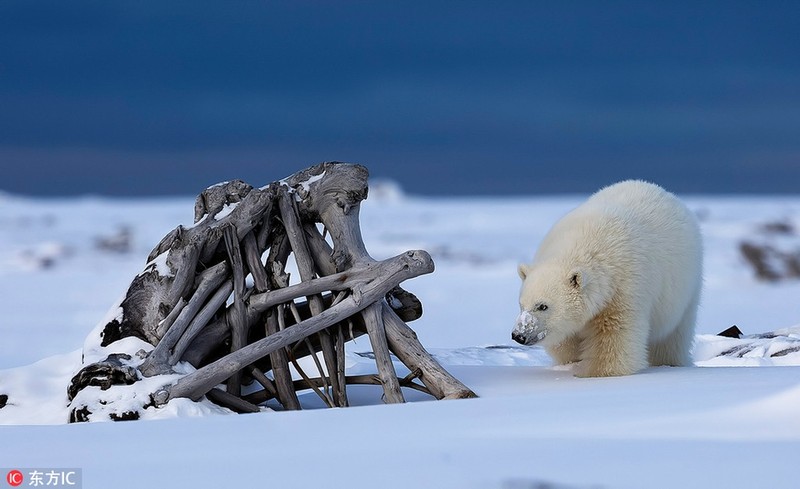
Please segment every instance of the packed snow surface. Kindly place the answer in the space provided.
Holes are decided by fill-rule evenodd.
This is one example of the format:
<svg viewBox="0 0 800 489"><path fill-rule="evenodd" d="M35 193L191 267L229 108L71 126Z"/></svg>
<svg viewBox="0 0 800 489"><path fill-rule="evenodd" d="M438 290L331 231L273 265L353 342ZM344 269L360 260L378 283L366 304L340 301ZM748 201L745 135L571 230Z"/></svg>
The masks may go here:
<svg viewBox="0 0 800 489"><path fill-rule="evenodd" d="M94 198L50 200L0 196L0 397L0 467L81 467L84 487L182 487L428 487L531 489L620 488L798 488L797 458L800 452L800 286L797 277L760 282L739 249L742 241L773 249L772 257L785 257L800 251L800 197L690 197L685 200L701 220L706 261L693 368L652 368L631 377L575 379L569 366L555 367L542 349L514 344L509 336L519 314L517 264L529 260L550 226L587 196L498 199L424 199L374 191L360 210L364 239L371 254L379 260L411 249L428 249L436 263L436 272L404 284L424 302L424 317L409 325L445 367L479 394L479 399L431 402L421 393L408 392L406 405L383 405L377 387L354 387L350 393L355 408L321 409L314 393L301 396L305 411L235 415L208 402L174 401L161 409L149 408L142 421L67 425L66 387L81 363L84 341L95 326L119 314L115 306L154 245L176 225L192 223L193 199L113 200ZM360 338L348 347L347 368L353 374L375 372L368 339ZM97 247L98 240L128 228L132 241L127 253ZM743 338L724 338L715 334L735 324L744 332Z"/></svg>

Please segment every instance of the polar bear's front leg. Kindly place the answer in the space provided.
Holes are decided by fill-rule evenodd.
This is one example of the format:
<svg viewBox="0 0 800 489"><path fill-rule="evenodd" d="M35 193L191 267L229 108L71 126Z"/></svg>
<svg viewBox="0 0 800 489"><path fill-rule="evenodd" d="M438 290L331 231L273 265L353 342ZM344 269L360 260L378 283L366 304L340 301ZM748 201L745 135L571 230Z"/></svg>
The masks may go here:
<svg viewBox="0 0 800 489"><path fill-rule="evenodd" d="M547 352L554 360L557 365L565 365L571 363L578 362L581 357L581 337L577 334L572 336L571 336L561 343L551 347L546 348Z"/></svg>
<svg viewBox="0 0 800 489"><path fill-rule="evenodd" d="M580 377L600 377L629 375L648 367L647 339L648 335L648 324L646 319L628 317L624 314L614 313L602 313L587 325L586 337L583 342L582 358L575 369L575 376Z"/></svg>

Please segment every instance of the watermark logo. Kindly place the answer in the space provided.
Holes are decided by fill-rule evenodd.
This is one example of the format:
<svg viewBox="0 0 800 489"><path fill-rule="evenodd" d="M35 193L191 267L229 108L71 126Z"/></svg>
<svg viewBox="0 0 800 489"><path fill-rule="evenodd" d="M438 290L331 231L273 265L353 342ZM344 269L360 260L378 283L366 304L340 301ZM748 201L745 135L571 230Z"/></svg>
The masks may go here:
<svg viewBox="0 0 800 489"><path fill-rule="evenodd" d="M15 469L8 472L6 476L6 480L9 486L15 487L19 486L23 483L24 479L24 475L18 470Z"/></svg>
<svg viewBox="0 0 800 489"><path fill-rule="evenodd" d="M82 471L78 468L36 468L14 469L5 468L7 469L0 469L0 473L5 473L5 484L0 483L0 489L3 487L31 487L81 489L82 485Z"/></svg>

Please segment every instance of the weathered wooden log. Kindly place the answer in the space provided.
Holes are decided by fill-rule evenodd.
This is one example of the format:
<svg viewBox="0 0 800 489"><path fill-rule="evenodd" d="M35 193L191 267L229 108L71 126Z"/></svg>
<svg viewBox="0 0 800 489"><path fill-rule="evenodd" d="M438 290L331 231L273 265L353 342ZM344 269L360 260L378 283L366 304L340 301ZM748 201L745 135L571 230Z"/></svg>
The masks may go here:
<svg viewBox="0 0 800 489"><path fill-rule="evenodd" d="M234 394L215 388L207 392L206 396L215 403L222 405L238 413L256 413L261 411L258 406L249 402Z"/></svg>
<svg viewBox="0 0 800 489"><path fill-rule="evenodd" d="M221 263L203 272L198 276L199 283L190 301L186 302L182 300L175 308L179 313L140 369L145 376L167 373L171 370L169 359L172 351L183 337L189 328L189 337L195 335L206 324L202 324L203 318L210 319L209 315L214 313L206 308L199 321L197 319L208 298L213 295L212 303L216 303L218 308L225 301L230 293L231 284L223 285L229 274L229 269L225 263ZM172 311L167 317L171 317Z"/></svg>
<svg viewBox="0 0 800 489"><path fill-rule="evenodd" d="M246 346L249 327L245 303L245 272L241 249L235 226L231 225L224 229L224 239L230 265L232 270L234 298L230 308L231 312L230 326L231 330L231 351L236 351ZM241 370L228 379L227 392L238 397L241 393ZM182 352L175 352L177 358L182 357Z"/></svg>
<svg viewBox="0 0 800 489"><path fill-rule="evenodd" d="M269 354L270 367L273 373L273 377L275 381L277 394L282 405L288 410L296 410L300 409L300 404L292 384L292 377L289 365L289 360L287 348L279 348ZM269 312L265 323L267 335L270 336L277 334L280 330L278 318L278 314L282 314L282 308L279 308L275 311Z"/></svg>
<svg viewBox="0 0 800 489"><path fill-rule="evenodd" d="M200 310L175 346L168 359L168 367L174 366L182 357L186 349L199 332L207 325L219 309L223 306L233 290L233 284L229 281L225 281L210 298L203 308ZM143 366L140 370L147 376L150 375ZM154 358L152 353L147 360ZM160 371L157 373L166 373L166 371ZM159 347L163 341L159 343Z"/></svg>
<svg viewBox="0 0 800 489"><path fill-rule="evenodd" d="M252 232L247 234L242 242L247 265L254 282L254 286L255 292L265 292L268 288L268 278L264 266L261 262L261 255L255 235Z"/></svg>
<svg viewBox="0 0 800 489"><path fill-rule="evenodd" d="M294 254L301 280L306 283L313 280L316 276L314 264L299 217L294 196L284 189L280 194L279 203L284 226L287 232L288 239ZM330 378L336 406L341 407L347 406L347 401L345 385L341 383L338 375L337 356L331 336L327 331L323 330L318 333L321 343L323 356L328 372L332 372ZM320 295L316 294L307 297L313 315L320 314L325 308Z"/></svg>
<svg viewBox="0 0 800 489"><path fill-rule="evenodd" d="M390 354L386 338L385 328L382 316L382 306L380 302L375 302L368 307L363 314L378 369L378 376L381 381L383 388L385 401L391 403L400 403L405 402Z"/></svg>
<svg viewBox="0 0 800 489"><path fill-rule="evenodd" d="M287 348L278 348L269 355L270 366L273 373L278 397L282 405L288 410L299 410L301 406L295 390L293 388L291 371L289 365L289 356ZM267 262L269 266L267 271L268 283L275 287L288 287L288 278L285 273L285 267L290 251L288 238L284 232L274 235ZM272 309L265 307L261 310L266 312L265 326L266 336L277 334L285 323L283 301L275 303ZM258 308L253 308L258 312Z"/></svg>
<svg viewBox="0 0 800 489"><path fill-rule="evenodd" d="M232 180L234 181L225 182L209 187L200 193L196 199L194 210L194 218L195 222L199 221L205 216L213 218L227 206L234 203L240 202L254 190L252 186L240 180Z"/></svg>

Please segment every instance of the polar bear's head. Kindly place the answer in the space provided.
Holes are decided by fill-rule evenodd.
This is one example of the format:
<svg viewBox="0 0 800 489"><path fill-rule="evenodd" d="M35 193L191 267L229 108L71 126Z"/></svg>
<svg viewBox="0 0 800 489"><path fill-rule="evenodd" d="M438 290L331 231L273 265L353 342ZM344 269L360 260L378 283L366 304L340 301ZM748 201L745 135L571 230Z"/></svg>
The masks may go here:
<svg viewBox="0 0 800 489"><path fill-rule="evenodd" d="M578 267L570 268L554 263L545 263L532 265L520 265L518 270L522 283L520 294L520 312L511 338L519 343L527 345L540 344L547 346L559 344L574 334L578 333L591 318L591 298L587 297L587 284L589 278L587 270Z"/></svg>

